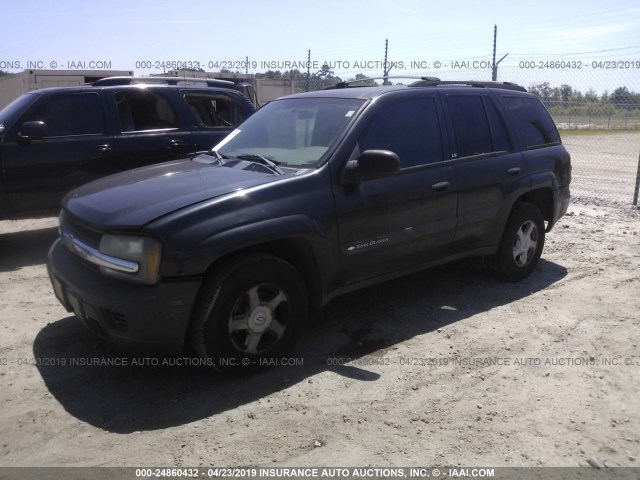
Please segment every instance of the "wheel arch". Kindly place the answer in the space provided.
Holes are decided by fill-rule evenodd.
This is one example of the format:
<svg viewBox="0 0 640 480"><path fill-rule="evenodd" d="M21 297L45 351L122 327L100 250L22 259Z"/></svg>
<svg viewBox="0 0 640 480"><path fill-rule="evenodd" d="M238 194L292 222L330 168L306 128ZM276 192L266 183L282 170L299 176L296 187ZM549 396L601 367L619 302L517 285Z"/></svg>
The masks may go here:
<svg viewBox="0 0 640 480"><path fill-rule="evenodd" d="M287 237L279 239L272 240L243 247L227 252L210 263L205 272L205 277L229 264L249 255L260 254L265 254L280 258L295 268L303 279L308 292L311 305L316 306L320 305L322 301L322 278L317 257L311 245L306 239L299 237Z"/></svg>
<svg viewBox="0 0 640 480"><path fill-rule="evenodd" d="M533 205L539 209L544 219L547 223L546 232L550 231L553 225L554 217L554 198L552 188L542 187L526 192L516 199L513 206L512 211L520 204L524 203Z"/></svg>

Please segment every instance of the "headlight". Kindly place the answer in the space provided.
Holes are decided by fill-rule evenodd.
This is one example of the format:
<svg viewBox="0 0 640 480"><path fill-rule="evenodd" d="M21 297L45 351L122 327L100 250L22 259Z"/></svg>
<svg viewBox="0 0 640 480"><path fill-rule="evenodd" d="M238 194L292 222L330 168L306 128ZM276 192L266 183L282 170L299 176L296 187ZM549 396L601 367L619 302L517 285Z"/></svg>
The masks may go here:
<svg viewBox="0 0 640 480"><path fill-rule="evenodd" d="M104 275L131 282L146 284L153 284L157 282L162 248L161 242L155 238L147 237L112 234L104 234L100 242L99 251L104 254L119 259L135 262L138 266L137 271L131 273L105 266L100 266L100 270Z"/></svg>

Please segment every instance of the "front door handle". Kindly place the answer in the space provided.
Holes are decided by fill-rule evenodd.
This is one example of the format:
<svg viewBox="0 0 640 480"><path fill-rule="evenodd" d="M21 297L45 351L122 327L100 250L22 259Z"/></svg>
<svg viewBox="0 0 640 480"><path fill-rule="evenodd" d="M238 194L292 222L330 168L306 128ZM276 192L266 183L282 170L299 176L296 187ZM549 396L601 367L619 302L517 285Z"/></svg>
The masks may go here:
<svg viewBox="0 0 640 480"><path fill-rule="evenodd" d="M519 167L515 167L507 170L508 175L513 176L518 176L521 170Z"/></svg>
<svg viewBox="0 0 640 480"><path fill-rule="evenodd" d="M168 145L167 148L168 150L177 151L183 150L185 143L181 140L171 139L173 140L170 140Z"/></svg>
<svg viewBox="0 0 640 480"><path fill-rule="evenodd" d="M447 181L442 181L444 182L439 182L432 185L432 189L436 191L437 192L443 191L449 188L451 184Z"/></svg>

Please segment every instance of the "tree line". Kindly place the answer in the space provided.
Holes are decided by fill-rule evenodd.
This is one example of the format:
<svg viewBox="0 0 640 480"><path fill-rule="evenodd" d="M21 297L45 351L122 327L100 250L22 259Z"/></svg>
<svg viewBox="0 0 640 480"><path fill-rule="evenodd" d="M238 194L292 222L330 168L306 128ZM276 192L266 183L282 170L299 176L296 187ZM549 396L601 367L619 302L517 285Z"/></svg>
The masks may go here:
<svg viewBox="0 0 640 480"><path fill-rule="evenodd" d="M602 94L598 95L592 87L584 93L564 83L558 87L553 87L547 82L543 83L530 85L528 91L535 95L543 101L556 104L566 108L574 104L586 104L609 105L617 109L636 109L640 108L640 94L629 90L625 85L617 88L610 93L605 90Z"/></svg>

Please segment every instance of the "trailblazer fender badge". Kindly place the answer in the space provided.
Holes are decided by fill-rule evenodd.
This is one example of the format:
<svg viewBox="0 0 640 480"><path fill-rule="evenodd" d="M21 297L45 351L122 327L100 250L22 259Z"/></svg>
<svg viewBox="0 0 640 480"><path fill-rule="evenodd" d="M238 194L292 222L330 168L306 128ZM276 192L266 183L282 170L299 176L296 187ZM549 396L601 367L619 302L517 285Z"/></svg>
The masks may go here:
<svg viewBox="0 0 640 480"><path fill-rule="evenodd" d="M352 252L361 250L374 247L380 246L390 241L390 237L385 238L355 243L349 246L347 249L348 252Z"/></svg>

